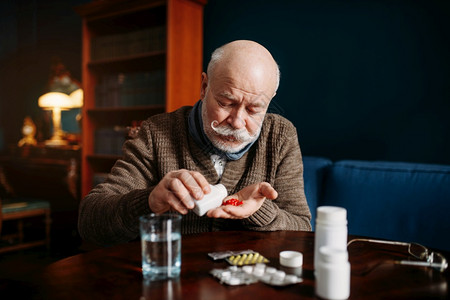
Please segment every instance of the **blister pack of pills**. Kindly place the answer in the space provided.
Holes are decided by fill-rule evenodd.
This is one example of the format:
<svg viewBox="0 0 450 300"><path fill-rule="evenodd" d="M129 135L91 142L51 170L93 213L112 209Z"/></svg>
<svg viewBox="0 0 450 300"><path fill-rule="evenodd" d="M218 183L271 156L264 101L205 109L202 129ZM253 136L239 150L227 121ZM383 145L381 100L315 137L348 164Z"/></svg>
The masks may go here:
<svg viewBox="0 0 450 300"><path fill-rule="evenodd" d="M253 266L251 265L242 266L244 267L231 266L225 269L213 269L210 274L219 279L221 283L234 286L239 285L248 285L259 281L272 286L285 286L302 282L304 279L292 274L286 274L284 271L259 263Z"/></svg>
<svg viewBox="0 0 450 300"><path fill-rule="evenodd" d="M208 253L208 256L212 258L213 260L224 259L225 259L231 256L234 256L246 254L255 253L255 251L249 249L247 250L232 251L228 251L214 252Z"/></svg>
<svg viewBox="0 0 450 300"><path fill-rule="evenodd" d="M248 285L256 282L259 280L251 274L242 271L242 269L235 266L224 269L213 269L210 273L215 277L221 281L219 282L234 286L235 285Z"/></svg>
<svg viewBox="0 0 450 300"><path fill-rule="evenodd" d="M233 255L227 258L226 259L226 260L229 264L238 266L253 265L259 263L267 263L270 261L269 260L260 254L256 252L246 254L238 255Z"/></svg>
<svg viewBox="0 0 450 300"><path fill-rule="evenodd" d="M225 259L230 265L242 266L247 265L253 265L259 263L267 263L270 261L259 253L252 250L243 250L241 251L230 251L216 252L208 253L209 256L215 260L221 259Z"/></svg>

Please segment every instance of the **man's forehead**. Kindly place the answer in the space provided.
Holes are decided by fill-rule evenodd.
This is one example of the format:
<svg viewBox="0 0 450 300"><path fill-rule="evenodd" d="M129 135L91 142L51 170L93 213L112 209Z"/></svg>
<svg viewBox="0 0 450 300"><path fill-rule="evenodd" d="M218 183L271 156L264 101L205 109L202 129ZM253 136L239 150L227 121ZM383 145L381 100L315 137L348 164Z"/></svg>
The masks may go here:
<svg viewBox="0 0 450 300"><path fill-rule="evenodd" d="M266 91L256 85L252 84L252 82L244 82L236 81L235 78L226 76L222 76L218 77L215 77L211 83L214 90L216 94L231 100L240 100L243 95L245 98L257 100L260 99L265 102L270 101L271 97L268 95L268 91Z"/></svg>
<svg viewBox="0 0 450 300"><path fill-rule="evenodd" d="M220 96L233 101L241 101L242 97L246 100L251 102L254 104L266 104L271 99L263 92L255 92L257 93L250 92L246 92L237 88L231 88L228 90L222 90L217 93Z"/></svg>

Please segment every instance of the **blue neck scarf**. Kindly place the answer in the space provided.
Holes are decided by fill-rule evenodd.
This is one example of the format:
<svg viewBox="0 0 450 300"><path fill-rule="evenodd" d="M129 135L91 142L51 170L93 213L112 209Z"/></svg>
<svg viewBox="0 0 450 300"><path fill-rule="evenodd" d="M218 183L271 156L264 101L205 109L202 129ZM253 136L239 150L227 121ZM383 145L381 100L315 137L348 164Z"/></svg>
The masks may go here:
<svg viewBox="0 0 450 300"><path fill-rule="evenodd" d="M194 106L189 115L188 122L188 129L190 134L199 147L205 152L211 154L215 154L225 158L229 160L237 160L241 158L250 148L254 142L247 145L241 150L235 153L228 153L221 150L215 147L208 138L204 132L202 116L202 100L199 100Z"/></svg>

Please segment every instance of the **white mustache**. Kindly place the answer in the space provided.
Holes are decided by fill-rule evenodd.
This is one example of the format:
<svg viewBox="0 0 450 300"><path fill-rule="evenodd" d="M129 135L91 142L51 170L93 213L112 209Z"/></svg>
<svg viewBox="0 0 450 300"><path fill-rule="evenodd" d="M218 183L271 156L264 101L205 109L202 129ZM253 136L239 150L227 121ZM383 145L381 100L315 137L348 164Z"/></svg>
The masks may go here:
<svg viewBox="0 0 450 300"><path fill-rule="evenodd" d="M218 124L218 121L214 120L216 121L211 122L211 127L214 132L219 135L230 137L230 136L240 142L246 142L251 141L254 137L255 136L249 134L249 133L245 128L239 129L235 129L228 125L225 125L220 127L214 125Z"/></svg>

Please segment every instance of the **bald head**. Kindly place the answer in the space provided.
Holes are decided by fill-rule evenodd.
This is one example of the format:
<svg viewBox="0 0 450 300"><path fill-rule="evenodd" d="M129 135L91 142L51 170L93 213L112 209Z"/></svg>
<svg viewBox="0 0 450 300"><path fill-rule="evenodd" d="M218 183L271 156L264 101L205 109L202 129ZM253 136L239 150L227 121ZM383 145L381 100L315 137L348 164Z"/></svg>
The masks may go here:
<svg viewBox="0 0 450 300"><path fill-rule="evenodd" d="M202 117L204 132L215 147L227 153L237 153L255 141L259 136L268 107L278 87L279 79L279 71L277 65L269 51L258 43L245 40L239 40L227 44L214 51L206 73L202 73L201 98L203 102L202 109Z"/></svg>
<svg viewBox="0 0 450 300"><path fill-rule="evenodd" d="M247 40L237 40L224 45L213 52L208 67L207 72L209 80L213 80L217 76L228 76L238 81L242 80L241 84L246 85L254 85L255 88L264 88L269 98L274 96L279 85L280 72L277 64L268 50L261 45L255 42Z"/></svg>

